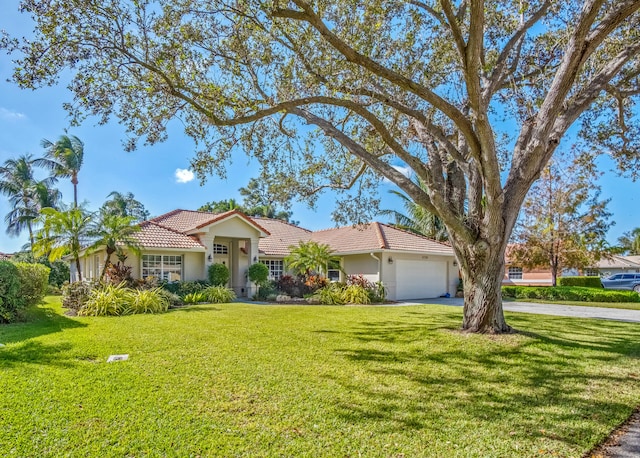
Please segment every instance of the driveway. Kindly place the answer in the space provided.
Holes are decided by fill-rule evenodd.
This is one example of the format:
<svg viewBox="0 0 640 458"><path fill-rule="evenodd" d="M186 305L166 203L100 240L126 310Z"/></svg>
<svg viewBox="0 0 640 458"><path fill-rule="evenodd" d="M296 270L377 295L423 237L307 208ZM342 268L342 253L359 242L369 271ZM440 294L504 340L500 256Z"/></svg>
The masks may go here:
<svg viewBox="0 0 640 458"><path fill-rule="evenodd" d="M553 304L533 303L522 302L518 301L514 302L503 302L503 309L506 311L549 315L582 318L590 318L630 322L640 322L640 310L634 310L616 309L595 307L573 306ZM410 300L397 303L397 305L434 304L463 307L463 298L435 298L433 299L424 299Z"/></svg>

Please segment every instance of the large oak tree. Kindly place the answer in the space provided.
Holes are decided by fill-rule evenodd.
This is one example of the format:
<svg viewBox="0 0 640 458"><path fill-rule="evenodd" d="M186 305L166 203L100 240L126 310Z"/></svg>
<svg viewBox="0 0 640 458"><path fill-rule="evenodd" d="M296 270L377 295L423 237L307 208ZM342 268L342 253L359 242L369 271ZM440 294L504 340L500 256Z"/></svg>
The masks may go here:
<svg viewBox="0 0 640 458"><path fill-rule="evenodd" d="M503 274L505 249L524 197L571 126L582 123L580 131L596 145L601 142L630 171L637 162L638 124L632 108L639 92L640 4L637 0L484 0L135 0L23 0L22 7L37 21L33 40L5 38L3 46L18 56L14 79L26 89L56 83L61 75L73 75L69 87L75 98L67 107L78 123L87 114L98 115L103 122L115 115L131 131L131 148L139 137L150 143L164 140L168 120L179 117L200 148L192 164L202 177L222 168L235 151L244 150L262 163L266 174L281 183L281 189L309 196L327 188L349 189L336 214L358 222L366 219L368 192L384 176L420 205L440 217L447 227L464 282L465 307L462 329L478 332L509 332L502 311L500 285ZM409 167L427 186L423 190L395 167Z"/></svg>

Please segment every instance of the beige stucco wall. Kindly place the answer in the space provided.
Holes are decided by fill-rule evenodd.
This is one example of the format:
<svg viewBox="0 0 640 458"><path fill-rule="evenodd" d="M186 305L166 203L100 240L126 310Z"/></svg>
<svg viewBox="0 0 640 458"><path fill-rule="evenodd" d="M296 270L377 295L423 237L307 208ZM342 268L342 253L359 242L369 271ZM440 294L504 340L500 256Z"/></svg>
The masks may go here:
<svg viewBox="0 0 640 458"><path fill-rule="evenodd" d="M344 256L342 260L342 267L344 271L344 275L358 275L362 274L366 279L372 282L376 282L380 280L379 271L379 262L368 254L357 254L353 255Z"/></svg>
<svg viewBox="0 0 640 458"><path fill-rule="evenodd" d="M156 250L150 249L143 254L154 255L181 255L183 258L183 280L187 281L202 280L208 278L204 266L205 253L201 252L191 252L164 250L160 249ZM106 255L105 250L82 256L81 259L81 266L83 279L87 280L98 279L100 274L94 268L95 258L99 258L99 266L101 272ZM124 264L132 268L131 276L135 279L141 278L141 258L132 253L124 252L128 255ZM119 259L113 254L110 262L117 263ZM72 272L72 279L75 274L75 263L71 262Z"/></svg>

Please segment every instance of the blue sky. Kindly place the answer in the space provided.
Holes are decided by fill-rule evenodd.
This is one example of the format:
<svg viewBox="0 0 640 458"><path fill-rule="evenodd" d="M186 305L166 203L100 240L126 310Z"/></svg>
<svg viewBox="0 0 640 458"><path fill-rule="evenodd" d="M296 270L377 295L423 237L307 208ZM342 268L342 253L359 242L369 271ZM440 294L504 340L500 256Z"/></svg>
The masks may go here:
<svg viewBox="0 0 640 458"><path fill-rule="evenodd" d="M85 162L79 176L79 201L88 201L90 209L97 209L111 191L132 192L154 216L177 208L194 209L208 201L232 198L242 200L237 190L258 174L257 164L249 162L247 156L237 156L228 170L226 181L212 176L203 187L196 179L182 183L179 178L189 178L189 160L194 154L195 148L192 140L183 134L179 126L173 126L167 142L150 147L141 146L133 153L123 152L122 141L125 137L124 130L115 120L104 126L98 126L96 120L88 119L81 127L70 129L68 133L79 137L85 144ZM6 81L11 75L11 62L8 56L0 54L0 162L28 153L38 156L44 154L39 142L44 138L54 141L68 128L68 120L62 106L63 102L71 100L71 96L64 85L32 91L25 91ZM609 172L602 180L603 198L612 198L609 208L617 224L610 230L608 239L612 243L624 232L640 225L637 215L639 183L634 183ZM334 197L329 193L319 200L316 211L309 210L304 203L294 203L293 218L299 221L301 226L315 230L334 226L330 216L334 206ZM0 30L5 30L14 35L29 35L32 27L29 17L17 12L18 0L4 0L0 10ZM19 238L8 237L5 232L4 217L9 210L6 198L0 195L0 252L15 252L28 240L26 232ZM384 209L401 204L386 192L393 187L384 183L380 190ZM58 187L63 193L63 201L70 202L73 197L72 187L68 180L61 180ZM604 170L611 166L603 159Z"/></svg>

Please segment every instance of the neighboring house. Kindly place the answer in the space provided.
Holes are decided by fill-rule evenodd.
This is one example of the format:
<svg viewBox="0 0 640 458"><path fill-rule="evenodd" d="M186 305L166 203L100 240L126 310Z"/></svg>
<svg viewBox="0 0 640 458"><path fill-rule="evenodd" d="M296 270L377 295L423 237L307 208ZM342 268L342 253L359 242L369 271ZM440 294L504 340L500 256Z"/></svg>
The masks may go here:
<svg viewBox="0 0 640 458"><path fill-rule="evenodd" d="M502 285L534 286L552 286L552 279L551 270L542 268L536 269L527 269L517 265L511 264L507 258L505 269L505 274L502 281Z"/></svg>
<svg viewBox="0 0 640 458"><path fill-rule="evenodd" d="M509 257L509 248L508 246L505 258L505 271L502 283L504 285L535 286L551 286L552 280L551 270L547 268L528 269L514 263Z"/></svg>
<svg viewBox="0 0 640 458"><path fill-rule="evenodd" d="M599 261L593 266L579 271L575 269L566 270L560 275L569 276L579 275L592 276L609 276L618 273L640 273L640 256L632 256L612 255ZM528 270L511 263L507 255L503 285L549 286L552 281L550 269L538 269Z"/></svg>
<svg viewBox="0 0 640 458"><path fill-rule="evenodd" d="M618 273L640 273L640 256L631 256L613 255L607 258L603 258L593 266L585 270L584 275L602 276L609 276Z"/></svg>
<svg viewBox="0 0 640 458"><path fill-rule="evenodd" d="M10 254L0 252L0 261L7 261L11 259L12 255Z"/></svg>
<svg viewBox="0 0 640 458"><path fill-rule="evenodd" d="M340 261L340 268L329 272L330 278L343 281L346 275L361 274L371 281L382 281L387 289L389 300L397 300L436 297L449 293L454 296L458 282L458 270L452 248L427 238L378 223L355 227L344 227L313 232L280 220L248 216L236 210L219 214L182 210L176 210L141 223L141 231L136 235L142 247L141 257L129 253L125 263L131 267L134 278L155 277L169 281L206 279L209 265L219 263L228 265L231 276L229 284L239 297L252 296L255 287L246 279L246 271L249 265L258 261L268 265L271 279L277 279L287 272L283 259L289 254L289 247L298 245L300 241L312 240L329 245ZM83 278L92 279L98 278L104 262L105 250L82 254ZM73 281L78 276L73 261L70 267Z"/></svg>

